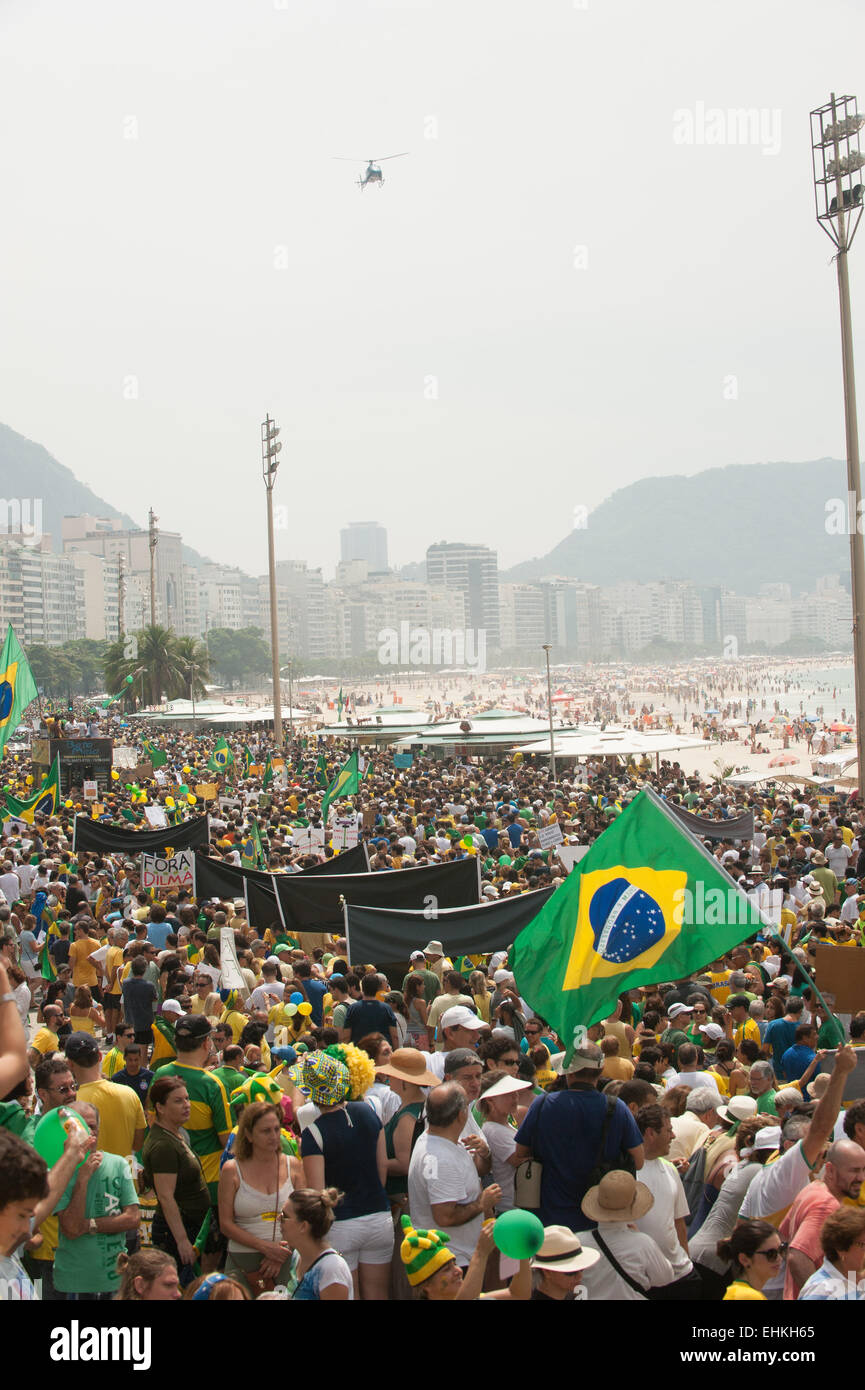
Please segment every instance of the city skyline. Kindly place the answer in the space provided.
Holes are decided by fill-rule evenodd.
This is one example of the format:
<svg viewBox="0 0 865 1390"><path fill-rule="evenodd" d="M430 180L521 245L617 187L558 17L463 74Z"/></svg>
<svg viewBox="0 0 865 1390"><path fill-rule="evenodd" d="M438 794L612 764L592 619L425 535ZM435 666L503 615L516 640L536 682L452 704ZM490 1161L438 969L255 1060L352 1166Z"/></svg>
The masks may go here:
<svg viewBox="0 0 865 1390"><path fill-rule="evenodd" d="M483 522L505 569L562 539L562 520L642 476L686 475L729 463L842 456L844 449L834 272L813 216L807 112L846 84L836 34L852 52L865 29L862 11L845 0L829 0L815 25L812 7L794 0L749 9L672 0L662 14L633 0L533 9L505 0L493 10L442 0L297 1L245 13L221 0L200 16L154 0L142 25L107 0L85 0L87 22L56 0L9 0L0 18L8 64L0 107L19 132L0 154L12 214L0 232L8 276L0 373L9 425L44 445L97 492L143 524L148 505L199 552L255 570L264 546L264 499L259 470L258 425L268 411L281 427L284 449L274 499L290 520L277 535L277 558L330 566L332 531L367 513L372 489L398 567L453 531L454 511ZM408 149L363 195L335 155L366 156ZM854 333L864 284L855 246L851 263ZM781 30L788 62L776 61ZM771 228L772 256L760 253Z"/></svg>

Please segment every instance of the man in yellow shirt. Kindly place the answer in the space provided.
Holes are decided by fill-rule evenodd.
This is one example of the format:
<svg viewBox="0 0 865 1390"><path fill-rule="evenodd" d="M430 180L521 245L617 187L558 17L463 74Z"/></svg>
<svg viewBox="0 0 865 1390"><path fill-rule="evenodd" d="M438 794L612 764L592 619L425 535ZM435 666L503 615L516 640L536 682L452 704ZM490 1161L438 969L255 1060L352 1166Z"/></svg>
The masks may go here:
<svg viewBox="0 0 865 1390"><path fill-rule="evenodd" d="M57 1005L47 1005L43 1011L43 1020L44 1026L37 1031L31 1041L28 1052L28 1059L31 1066L35 1068L44 1057L50 1053L59 1051L59 1037L56 1030L62 1025L64 1017L63 1010Z"/></svg>
<svg viewBox="0 0 865 1390"><path fill-rule="evenodd" d="M73 974L74 987L87 986L94 992L94 997L98 998L99 978L96 967L89 957L100 950L100 941L90 934L90 930L96 931L95 923L85 919L75 924L74 940L69 949L69 960Z"/></svg>
<svg viewBox="0 0 865 1390"><path fill-rule="evenodd" d="M99 1147L104 1151L124 1158L137 1151L143 1141L146 1129L146 1121L140 1099L131 1087L103 1079L100 1075L100 1050L92 1035L78 1031L66 1039L65 1050L78 1086L78 1100L93 1105L100 1113Z"/></svg>
<svg viewBox="0 0 865 1390"><path fill-rule="evenodd" d="M120 1024L117 1028L115 1038L115 1044L105 1055L102 1062L101 1071L103 1077L107 1080L112 1080L116 1073L125 1067L125 1056L126 1048L134 1043L135 1033L133 1027L128 1024Z"/></svg>
<svg viewBox="0 0 865 1390"><path fill-rule="evenodd" d="M758 1048L762 1046L759 1027L755 1020L750 1016L749 1009L750 1002L743 994L731 995L727 1002L727 1007L735 1025L733 1038L736 1049L740 1047L742 1042L746 1039L756 1042Z"/></svg>

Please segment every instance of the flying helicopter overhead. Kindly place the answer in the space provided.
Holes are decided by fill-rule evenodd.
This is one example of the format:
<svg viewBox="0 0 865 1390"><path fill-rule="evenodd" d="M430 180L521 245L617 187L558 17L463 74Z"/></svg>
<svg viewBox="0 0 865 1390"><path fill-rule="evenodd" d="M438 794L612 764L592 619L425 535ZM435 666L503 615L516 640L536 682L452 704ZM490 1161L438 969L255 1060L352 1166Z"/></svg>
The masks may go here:
<svg viewBox="0 0 865 1390"><path fill-rule="evenodd" d="M363 175L357 181L361 191L369 184L374 183L381 186L384 181L380 165L387 159L404 157L411 152L401 152L401 153L379 158L372 158L368 160L352 159L345 157L333 157L343 162L367 163L367 167Z"/></svg>

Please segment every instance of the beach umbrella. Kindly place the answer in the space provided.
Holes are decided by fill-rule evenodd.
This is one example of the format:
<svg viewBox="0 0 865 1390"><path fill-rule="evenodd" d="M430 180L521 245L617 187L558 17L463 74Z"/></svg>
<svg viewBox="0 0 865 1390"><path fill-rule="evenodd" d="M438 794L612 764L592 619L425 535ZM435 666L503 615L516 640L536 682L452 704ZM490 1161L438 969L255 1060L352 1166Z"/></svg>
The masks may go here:
<svg viewBox="0 0 865 1390"><path fill-rule="evenodd" d="M791 766L800 762L799 756L789 752L781 752L769 759L768 766L773 767Z"/></svg>

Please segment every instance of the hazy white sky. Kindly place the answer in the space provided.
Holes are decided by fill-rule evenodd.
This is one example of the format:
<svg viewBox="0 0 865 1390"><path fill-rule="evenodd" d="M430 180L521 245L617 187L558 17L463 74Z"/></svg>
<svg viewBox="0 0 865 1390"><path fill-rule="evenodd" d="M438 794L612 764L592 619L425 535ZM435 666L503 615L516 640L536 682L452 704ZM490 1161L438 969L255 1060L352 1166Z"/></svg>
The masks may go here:
<svg viewBox="0 0 865 1390"><path fill-rule="evenodd" d="M332 574L342 524L374 518L388 526L392 564L420 558L435 539L479 541L498 547L502 566L545 552L570 529L574 506L594 506L617 487L652 473L689 473L726 463L843 456L837 292L830 244L813 219L808 111L861 78L865 12L856 0L668 0L85 0L0 0L2 332L0 336L0 419L44 446L103 497L143 521L149 508L200 551L260 574L267 564L258 428L269 409L285 441L275 501L289 509L289 525L277 535L278 558L302 558ZM355 168L332 157L381 155L412 151L385 166L385 187L358 192ZM865 231L851 254L854 325L865 323ZM754 139L711 116L713 108L755 110ZM728 143L697 143L711 125Z"/></svg>

